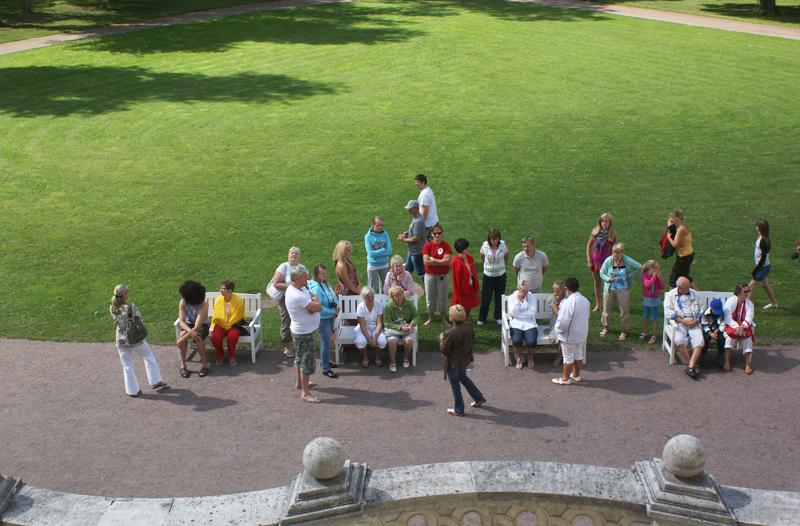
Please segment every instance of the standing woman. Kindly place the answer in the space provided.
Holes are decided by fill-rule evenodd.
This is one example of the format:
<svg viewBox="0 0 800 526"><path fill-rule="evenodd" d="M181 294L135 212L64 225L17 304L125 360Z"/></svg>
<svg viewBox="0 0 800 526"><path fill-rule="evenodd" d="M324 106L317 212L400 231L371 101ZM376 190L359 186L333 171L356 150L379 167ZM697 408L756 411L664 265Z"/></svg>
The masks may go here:
<svg viewBox="0 0 800 526"><path fill-rule="evenodd" d="M126 393L133 398L137 397L142 394L134 371L132 351L141 356L144 360L149 383L153 389L157 389L169 386L162 379L159 367L150 347L145 340L138 343L132 344L127 340L126 332L128 320L131 316L141 321L142 317L135 304L128 304L129 289L125 284L119 284L115 288L110 307L110 312L116 326L116 343L123 369Z"/></svg>
<svg viewBox="0 0 800 526"><path fill-rule="evenodd" d="M481 392L467 376L467 368L474 359L472 352L472 345L474 341L474 331L462 306L454 305L449 308L449 316L454 325L453 327L440 334L440 349L443 356L443 364L445 372L445 378L449 381L454 399L454 406L447 409L448 414L456 416L464 416L465 410L461 389L462 383L473 400L471 407L477 408L487 402Z"/></svg>
<svg viewBox="0 0 800 526"><path fill-rule="evenodd" d="M352 246L350 242L342 239L335 247L332 258L335 262L335 272L339 283L334 291L338 295L358 295L361 293L362 285L355 267L350 259L352 254Z"/></svg>
<svg viewBox="0 0 800 526"><path fill-rule="evenodd" d="M601 267L600 275L604 282L603 311L601 322L604 327L599 336L603 337L607 335L612 313L615 303L619 303L621 331L618 341L624 341L631 326L629 311L630 293L633 278L641 271L641 265L624 254L625 246L621 243L616 243L612 250L612 255L607 258Z"/></svg>
<svg viewBox="0 0 800 526"><path fill-rule="evenodd" d="M391 245L389 236L383 228L384 222L383 218L379 216L375 216L372 222L372 226L365 236L365 244L367 255L367 264L368 286L378 293L383 290L386 277L389 270L389 257L392 253Z"/></svg>
<svg viewBox="0 0 800 526"><path fill-rule="evenodd" d="M683 210L674 209L670 214L670 218L667 223L668 228L673 225L677 228L674 236L667 234L667 241L674 247L676 256L676 261L669 275L669 284L671 289L676 287L676 282L679 277L686 277L690 282L690 288L697 290L695 283L689 274L694 255L692 244L692 235L688 228L683 222Z"/></svg>
<svg viewBox="0 0 800 526"><path fill-rule="evenodd" d="M586 250L587 254L587 263L593 277L596 303L593 312L601 311L601 302L603 287L603 282L599 275L600 269L604 262L611 254L611 250L617 239L613 224L612 216L608 213L604 213L599 219L597 224L591 232Z"/></svg>
<svg viewBox="0 0 800 526"><path fill-rule="evenodd" d="M482 244L480 251L481 262L483 266L483 289L479 314L477 325L482 325L487 319L490 301L494 295L494 308L493 317L497 324L502 324L501 315L502 299L506 286L506 265L509 258L509 252L501 237L499 229L493 228L488 233L487 241Z"/></svg>
<svg viewBox="0 0 800 526"><path fill-rule="evenodd" d="M272 282L274 286L279 292L280 296L278 302L281 321L280 332L281 341L284 346L284 354L288 357L294 357L295 354L292 348L292 337L290 328L291 322L291 318L286 307L285 300L285 291L291 284L291 269L299 265L300 251L299 247L291 247L288 253L288 261L281 264L276 270Z"/></svg>
<svg viewBox="0 0 800 526"><path fill-rule="evenodd" d="M320 351L322 374L330 378L338 378L338 375L330 369L339 367L338 365L330 363L330 355L333 331L336 317L339 312L337 296L331 287L327 279L327 268L322 264L317 264L313 270L313 279L309 283L309 289L312 294L316 295L322 306L318 331L320 338Z"/></svg>
<svg viewBox="0 0 800 526"><path fill-rule="evenodd" d="M758 283L764 288L768 296L770 303L764 306L763 309L777 308L778 305L771 287L769 286L767 277L770 271L770 267L769 252L771 248L771 243L769 233L769 223L765 220L759 219L756 224L757 231L759 232L759 236L756 241L754 254L756 266L751 274L751 281L749 285L750 291L747 298L752 301L755 292L755 288Z"/></svg>
<svg viewBox="0 0 800 526"><path fill-rule="evenodd" d="M455 241L454 247L457 255L452 261L453 277L453 293L451 305L461 304L464 307L468 320L471 309L480 305L480 299L478 295L479 287L477 277L477 273L473 259L468 250L469 242L467 239L461 238Z"/></svg>

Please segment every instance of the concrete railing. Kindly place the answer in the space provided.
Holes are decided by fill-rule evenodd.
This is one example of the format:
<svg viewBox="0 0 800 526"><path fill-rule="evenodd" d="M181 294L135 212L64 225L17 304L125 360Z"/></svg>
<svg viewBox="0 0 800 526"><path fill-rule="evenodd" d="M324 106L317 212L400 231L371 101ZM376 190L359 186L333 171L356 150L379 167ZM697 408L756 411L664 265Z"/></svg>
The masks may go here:
<svg viewBox="0 0 800 526"><path fill-rule="evenodd" d="M800 524L800 493L783 492L720 486L703 470L706 458L703 446L693 437L681 434L667 442L662 459L638 462L629 470L544 462L507 461L442 463L370 471L365 464L346 460L342 446L335 440L322 437L310 442L303 454L304 471L289 486L241 494L197 498L117 499L61 493L23 485L8 476L0 482L0 518L3 525L111 526L202 525L280 525L301 524L377 526L625 526L728 525L751 526L796 526Z"/></svg>

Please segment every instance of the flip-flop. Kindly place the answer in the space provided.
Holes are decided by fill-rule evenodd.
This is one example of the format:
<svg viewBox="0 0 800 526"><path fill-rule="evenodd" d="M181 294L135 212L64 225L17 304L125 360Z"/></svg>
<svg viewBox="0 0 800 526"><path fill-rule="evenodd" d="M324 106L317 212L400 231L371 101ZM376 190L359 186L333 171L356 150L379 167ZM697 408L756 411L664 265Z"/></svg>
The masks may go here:
<svg viewBox="0 0 800 526"><path fill-rule="evenodd" d="M375 363L376 367L381 367L382 365L382 361L380 360L376 360Z"/></svg>
<svg viewBox="0 0 800 526"><path fill-rule="evenodd" d="M157 389L165 387L169 387L167 383L162 381L161 381L156 384L152 386L151 385L152 389Z"/></svg>
<svg viewBox="0 0 800 526"><path fill-rule="evenodd" d="M516 368L521 370L524 366L522 359L518 358L517 359Z"/></svg>
<svg viewBox="0 0 800 526"><path fill-rule="evenodd" d="M369 360L362 360L361 365L365 369L369 367Z"/></svg>
<svg viewBox="0 0 800 526"><path fill-rule="evenodd" d="M189 378L191 374L185 367L184 367L180 369L180 373L181 377L185 378Z"/></svg>
<svg viewBox="0 0 800 526"><path fill-rule="evenodd" d="M208 375L209 371L210 370L206 367L203 367L198 374L200 378L201 377L204 377Z"/></svg>
<svg viewBox="0 0 800 526"><path fill-rule="evenodd" d="M528 367L529 369L533 369L534 367L534 363L533 358L528 358Z"/></svg>
<svg viewBox="0 0 800 526"><path fill-rule="evenodd" d="M301 400L310 403L320 403L321 401L321 399L317 397L312 397L314 398L310 399L301 398Z"/></svg>

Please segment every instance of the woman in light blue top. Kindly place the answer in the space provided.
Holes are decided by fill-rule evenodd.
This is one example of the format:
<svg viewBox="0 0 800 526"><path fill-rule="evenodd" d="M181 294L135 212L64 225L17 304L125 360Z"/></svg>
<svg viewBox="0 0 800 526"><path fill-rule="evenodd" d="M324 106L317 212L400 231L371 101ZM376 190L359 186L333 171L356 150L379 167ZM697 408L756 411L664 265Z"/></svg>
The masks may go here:
<svg viewBox="0 0 800 526"><path fill-rule="evenodd" d="M383 218L379 216L375 216L372 222L372 226L365 236L365 246L367 254L367 264L368 286L377 293L382 290L389 268L389 257L392 253L392 249L389 236L383 228L384 222Z"/></svg>
<svg viewBox="0 0 800 526"><path fill-rule="evenodd" d="M612 253L604 262L599 273L604 283L603 304L603 311L601 322L604 327L599 336L603 337L607 336L612 311L616 303L619 303L621 331L618 341L624 341L631 326L629 313L630 291L633 285L633 279L641 270L641 265L624 254L624 244L617 243L613 246Z"/></svg>
<svg viewBox="0 0 800 526"><path fill-rule="evenodd" d="M332 339L332 335L336 317L339 312L338 301L335 293L327 279L327 268L322 264L317 264L313 270L313 280L309 281L309 291L316 295L322 305L323 309L320 313L320 323L318 328L318 332L320 337L320 352L321 364L323 375L333 379L339 376L330 369L338 367L338 365L330 363L330 355Z"/></svg>

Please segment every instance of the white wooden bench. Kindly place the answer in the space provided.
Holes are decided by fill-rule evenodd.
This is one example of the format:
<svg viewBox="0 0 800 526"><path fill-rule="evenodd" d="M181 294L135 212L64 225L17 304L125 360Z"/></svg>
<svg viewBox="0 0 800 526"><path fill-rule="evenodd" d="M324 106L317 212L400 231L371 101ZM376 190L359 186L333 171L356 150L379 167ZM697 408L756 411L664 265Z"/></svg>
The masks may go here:
<svg viewBox="0 0 800 526"><path fill-rule="evenodd" d="M670 357L670 365L676 363L676 346L673 341L676 324L674 321L666 319L666 311L665 306L662 302L662 311L661 315L663 319L662 349L667 351ZM720 299L724 305L725 301L734 295L730 292L700 291L695 291L698 296L701 309L701 313L708 309L710 302L714 299Z"/></svg>
<svg viewBox="0 0 800 526"><path fill-rule="evenodd" d="M340 312L336 319L334 329L334 333L336 337L335 356L335 363L340 365L340 352L343 345L351 344L355 344L355 330L358 325L347 325L346 321L351 320L357 320L356 311L359 303L363 301L359 295L349 295L345 296L339 295L339 300ZM418 348L418 327L415 327L412 336L413 345L412 358L412 365L416 366L416 360ZM380 301L385 307L391 298L387 295L383 294L375 294L375 302ZM407 298L403 301L410 302L416 307L418 300L417 296L413 295L411 298ZM402 353L402 348L397 350Z"/></svg>
<svg viewBox="0 0 800 526"><path fill-rule="evenodd" d="M551 329L549 324L551 311L547 303L550 294L544 293L532 293L537 302L537 312L536 319L538 327L537 347L544 345L558 345L556 343L551 342L548 335ZM502 336L501 347L503 352L505 365L512 365L511 356L513 353L513 347L509 322L508 309L508 300L512 297L504 294L502 297ZM583 355L583 363L586 364L587 357L586 346L584 342Z"/></svg>
<svg viewBox="0 0 800 526"><path fill-rule="evenodd" d="M234 293L244 300L245 314L246 318L250 320L248 327L250 334L247 336L241 335L239 339L239 343L250 344L252 363L256 363L256 355L258 351L262 350L263 346L262 318L261 303L261 293L255 294ZM206 292L206 300L209 305L209 310L208 315L209 321L213 316L214 301L222 294L219 292ZM181 329L178 318L174 323L176 334L176 340L180 337ZM188 342L191 346L194 341L190 339ZM208 339L210 339L210 333Z"/></svg>

